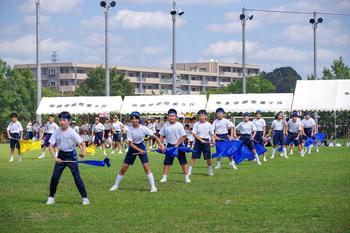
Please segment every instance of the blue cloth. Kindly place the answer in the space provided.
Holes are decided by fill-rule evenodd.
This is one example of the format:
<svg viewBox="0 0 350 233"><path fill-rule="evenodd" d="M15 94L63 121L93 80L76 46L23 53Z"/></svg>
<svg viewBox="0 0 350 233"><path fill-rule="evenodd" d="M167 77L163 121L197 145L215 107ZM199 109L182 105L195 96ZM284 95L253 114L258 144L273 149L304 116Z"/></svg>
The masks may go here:
<svg viewBox="0 0 350 233"><path fill-rule="evenodd" d="M319 133L315 134L316 141L317 140L321 142L323 142L324 141L326 136L325 135L324 133Z"/></svg>
<svg viewBox="0 0 350 233"><path fill-rule="evenodd" d="M305 147L309 147L317 142L316 141L316 140L310 137L307 137L306 141L305 142Z"/></svg>
<svg viewBox="0 0 350 233"><path fill-rule="evenodd" d="M87 164L88 165L97 166L104 167L106 165L107 167L111 167L110 160L109 158L105 158L103 161L95 160L85 160L77 161L77 163Z"/></svg>
<svg viewBox="0 0 350 233"><path fill-rule="evenodd" d="M165 155L167 156L174 157L178 157L179 151L180 150L182 152L187 153L191 152L195 152L197 151L190 148L182 146L183 147L169 147L165 148ZM161 149L155 149L157 150L152 150L153 152L157 152L161 154L164 154Z"/></svg>

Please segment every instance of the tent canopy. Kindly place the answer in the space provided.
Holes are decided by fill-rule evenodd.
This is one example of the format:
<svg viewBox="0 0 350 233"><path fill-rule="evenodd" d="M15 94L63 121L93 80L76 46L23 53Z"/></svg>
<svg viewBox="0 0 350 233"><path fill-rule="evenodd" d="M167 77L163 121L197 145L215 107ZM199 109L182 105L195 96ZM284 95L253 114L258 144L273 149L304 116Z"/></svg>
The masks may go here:
<svg viewBox="0 0 350 233"><path fill-rule="evenodd" d="M293 99L293 93L260 93L256 94L224 94L210 95L207 105L207 112L215 112L217 108L222 107L227 112L255 112L256 110L260 110L264 112L290 111Z"/></svg>
<svg viewBox="0 0 350 233"><path fill-rule="evenodd" d="M67 111L73 114L89 114L111 112L119 112L122 104L122 99L120 96L106 97L92 97L43 97L38 108L36 112L38 114L55 114L59 113L63 111Z"/></svg>
<svg viewBox="0 0 350 233"><path fill-rule="evenodd" d="M121 110L121 114L129 114L134 111L137 111L141 113L160 114L165 114L171 108L176 109L179 114L194 113L202 109L205 109L207 100L205 95L178 95L174 96L170 95L163 95L159 96L126 96L123 103Z"/></svg>
<svg viewBox="0 0 350 233"><path fill-rule="evenodd" d="M332 111L337 111L350 110L350 80L298 80L296 86L293 104L292 108L295 110Z"/></svg>

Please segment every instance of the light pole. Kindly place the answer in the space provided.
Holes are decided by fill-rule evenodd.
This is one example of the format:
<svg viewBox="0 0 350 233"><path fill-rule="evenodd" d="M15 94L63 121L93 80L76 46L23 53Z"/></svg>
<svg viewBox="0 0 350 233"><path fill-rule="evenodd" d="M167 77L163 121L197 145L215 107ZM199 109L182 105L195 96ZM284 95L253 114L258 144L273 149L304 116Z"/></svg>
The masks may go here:
<svg viewBox="0 0 350 233"><path fill-rule="evenodd" d="M316 80L318 79L317 70L317 28L318 24L322 23L323 21L323 19L321 18L317 18L317 12L314 12L313 15L313 19L312 17L309 21L312 25L313 29L314 51L314 79ZM315 114L316 128L316 133L318 133L318 115L316 110Z"/></svg>
<svg viewBox="0 0 350 233"><path fill-rule="evenodd" d="M181 10L177 8L176 3L174 0L173 4L172 9L170 13L172 15L173 29L173 37L172 56L172 94L175 95L177 87L176 82L177 77L176 76L176 22L177 16L180 16L184 14L184 11Z"/></svg>
<svg viewBox="0 0 350 233"><path fill-rule="evenodd" d="M108 27L109 27L108 22L108 16L109 8L114 7L115 7L116 3L117 2L113 1L109 2L109 0L105 0L100 2L100 6L104 8L105 20L105 94L106 96L110 96L110 79L109 60L109 46Z"/></svg>
<svg viewBox="0 0 350 233"><path fill-rule="evenodd" d="M247 20L251 20L253 19L253 15L249 16L245 14L246 9L244 8L242 8L242 13L240 16L241 23L242 27L242 86L242 93L245 94L246 94L246 61L245 52L246 54L245 47L245 32L246 22Z"/></svg>
<svg viewBox="0 0 350 233"><path fill-rule="evenodd" d="M39 107L41 99L41 74L40 57L39 59L40 51L40 47L39 28L39 23L40 25L39 18L40 0L35 0L36 8L36 68L37 94L37 108ZM39 123L41 120L41 115L39 114L36 115L36 119Z"/></svg>

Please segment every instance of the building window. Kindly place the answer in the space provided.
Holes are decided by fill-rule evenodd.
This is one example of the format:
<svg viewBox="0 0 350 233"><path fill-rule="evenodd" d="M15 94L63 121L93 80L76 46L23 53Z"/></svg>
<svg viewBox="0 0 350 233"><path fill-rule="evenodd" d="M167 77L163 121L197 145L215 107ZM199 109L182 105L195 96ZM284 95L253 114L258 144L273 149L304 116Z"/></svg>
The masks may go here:
<svg viewBox="0 0 350 233"><path fill-rule="evenodd" d="M49 76L56 76L58 74L58 70L54 68L50 68L49 71Z"/></svg>
<svg viewBox="0 0 350 233"><path fill-rule="evenodd" d="M55 81L51 81L50 83L50 87L56 87L56 82Z"/></svg>

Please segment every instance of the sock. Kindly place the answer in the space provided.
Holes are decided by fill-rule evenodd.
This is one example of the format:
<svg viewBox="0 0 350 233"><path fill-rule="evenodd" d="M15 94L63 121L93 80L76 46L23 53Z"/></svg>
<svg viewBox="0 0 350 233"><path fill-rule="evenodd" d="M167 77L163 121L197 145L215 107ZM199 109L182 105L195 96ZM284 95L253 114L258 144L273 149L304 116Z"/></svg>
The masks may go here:
<svg viewBox="0 0 350 233"><path fill-rule="evenodd" d="M254 155L256 159L257 163L260 163L259 156L256 152L255 155Z"/></svg>
<svg viewBox="0 0 350 233"><path fill-rule="evenodd" d="M13 159L14 157L14 155L12 153L10 156L10 159Z"/></svg>
<svg viewBox="0 0 350 233"><path fill-rule="evenodd" d="M192 170L192 166L189 166L188 169L188 173L190 173L191 175Z"/></svg>
<svg viewBox="0 0 350 233"><path fill-rule="evenodd" d="M118 173L118 175L115 182L115 186L119 187L119 183L120 183L123 177L123 175L119 175Z"/></svg>
<svg viewBox="0 0 350 233"><path fill-rule="evenodd" d="M272 148L272 157L276 156L275 155L275 153L276 149L274 148Z"/></svg>
<svg viewBox="0 0 350 233"><path fill-rule="evenodd" d="M148 178L151 188L155 188L155 183L154 178L152 173L148 174L147 173Z"/></svg>
<svg viewBox="0 0 350 233"><path fill-rule="evenodd" d="M221 161L217 161L217 166L221 166Z"/></svg>
<svg viewBox="0 0 350 233"><path fill-rule="evenodd" d="M161 178L167 179L167 175L163 175L163 177Z"/></svg>
<svg viewBox="0 0 350 233"><path fill-rule="evenodd" d="M287 154L287 148L283 148L283 155L286 156Z"/></svg>
<svg viewBox="0 0 350 233"><path fill-rule="evenodd" d="M210 166L208 166L209 173L210 172L212 172L213 168L211 164Z"/></svg>
<svg viewBox="0 0 350 233"><path fill-rule="evenodd" d="M188 177L189 179L189 175L185 175L186 180Z"/></svg>

